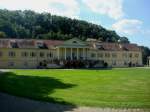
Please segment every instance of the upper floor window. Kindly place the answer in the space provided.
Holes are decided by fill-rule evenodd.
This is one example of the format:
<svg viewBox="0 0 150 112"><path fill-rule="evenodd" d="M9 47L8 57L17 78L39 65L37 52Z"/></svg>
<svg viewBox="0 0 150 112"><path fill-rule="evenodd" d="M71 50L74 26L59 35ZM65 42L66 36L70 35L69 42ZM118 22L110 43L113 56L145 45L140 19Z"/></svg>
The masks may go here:
<svg viewBox="0 0 150 112"><path fill-rule="evenodd" d="M10 56L8 57L15 57L16 56L15 52L11 51L10 51L8 55Z"/></svg>
<svg viewBox="0 0 150 112"><path fill-rule="evenodd" d="M117 54L116 53L112 53L112 57L115 58L117 57Z"/></svg>
<svg viewBox="0 0 150 112"><path fill-rule="evenodd" d="M44 52L40 52L40 57L44 57Z"/></svg>
<svg viewBox="0 0 150 112"><path fill-rule="evenodd" d="M28 56L28 52L22 52L21 56L22 54L22 57L27 57Z"/></svg>
<svg viewBox="0 0 150 112"><path fill-rule="evenodd" d="M103 57L103 53L98 53L98 57L102 57L101 58Z"/></svg>
<svg viewBox="0 0 150 112"><path fill-rule="evenodd" d="M30 55L31 57L35 57L36 55L36 53L35 52L31 52Z"/></svg>
<svg viewBox="0 0 150 112"><path fill-rule="evenodd" d="M105 57L108 57L109 59L110 55L109 53L105 53Z"/></svg>

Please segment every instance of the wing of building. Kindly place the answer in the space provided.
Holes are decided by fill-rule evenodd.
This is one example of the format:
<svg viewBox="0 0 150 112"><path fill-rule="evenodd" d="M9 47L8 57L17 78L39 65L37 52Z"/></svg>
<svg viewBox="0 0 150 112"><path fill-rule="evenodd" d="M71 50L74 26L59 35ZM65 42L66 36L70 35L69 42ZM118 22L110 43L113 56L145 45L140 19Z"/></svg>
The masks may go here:
<svg viewBox="0 0 150 112"><path fill-rule="evenodd" d="M86 41L82 41L76 38L74 38L66 41L52 40L42 40L28 39L30 40L24 39L0 39L0 68L36 68L40 66L46 66L50 67L63 66L68 64L68 62L72 64L68 65L70 66L74 63L77 63L82 62L89 67L91 66L100 67L104 66L115 67L119 67L138 66L142 66L142 53L140 47L135 44L131 44L111 43L104 43L93 39L89 39Z"/></svg>

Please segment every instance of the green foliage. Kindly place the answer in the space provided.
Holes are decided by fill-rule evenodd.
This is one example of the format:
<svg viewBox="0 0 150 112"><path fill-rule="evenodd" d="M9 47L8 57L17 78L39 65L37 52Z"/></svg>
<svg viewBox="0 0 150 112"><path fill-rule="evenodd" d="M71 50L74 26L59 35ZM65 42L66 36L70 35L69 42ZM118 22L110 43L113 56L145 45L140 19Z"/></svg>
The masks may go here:
<svg viewBox="0 0 150 112"><path fill-rule="evenodd" d="M150 57L150 49L147 47L142 46L141 48L142 50L142 54L143 64L146 65L147 63L147 59L149 55Z"/></svg>
<svg viewBox="0 0 150 112"><path fill-rule="evenodd" d="M130 43L127 37L122 37L121 39L120 37L120 42L123 43Z"/></svg>
<svg viewBox="0 0 150 112"><path fill-rule="evenodd" d="M0 31L0 38L5 38L6 36L6 34L5 33Z"/></svg>
<svg viewBox="0 0 150 112"><path fill-rule="evenodd" d="M87 39L88 38L93 38L98 39L102 41L113 42L117 42L119 39L124 41L121 42L129 42L127 38L126 39L122 39L119 35L117 35L115 31L111 31L107 30L101 26L99 25L94 24L79 20L67 18L68 17L63 17L52 15L49 13L43 13L39 14L29 10L23 11L16 11L0 10L0 31L6 32L5 33L7 38L32 38L49 39L53 39L66 40L75 37L79 38L83 40Z"/></svg>
<svg viewBox="0 0 150 112"><path fill-rule="evenodd" d="M58 103L69 104L80 106L93 106L102 107L125 108L150 108L150 86L149 88L150 82L150 69L138 68L125 69L100 70L11 70L7 73L0 73L0 91L15 95L29 98L39 100Z"/></svg>

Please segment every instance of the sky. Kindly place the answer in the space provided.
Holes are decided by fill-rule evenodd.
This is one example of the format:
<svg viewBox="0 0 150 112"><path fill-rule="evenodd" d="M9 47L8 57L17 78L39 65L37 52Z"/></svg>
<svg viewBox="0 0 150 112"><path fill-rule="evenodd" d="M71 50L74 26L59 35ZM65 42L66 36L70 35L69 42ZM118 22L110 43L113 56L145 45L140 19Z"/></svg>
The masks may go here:
<svg viewBox="0 0 150 112"><path fill-rule="evenodd" d="M85 20L92 23L100 25L110 30L114 30L121 36L126 36L131 42L132 43L137 43L137 44L146 46L150 48L150 0L0 0L0 9L19 10L33 10L40 13L44 12L48 12L55 15L66 16L66 17L75 18L81 20Z"/></svg>

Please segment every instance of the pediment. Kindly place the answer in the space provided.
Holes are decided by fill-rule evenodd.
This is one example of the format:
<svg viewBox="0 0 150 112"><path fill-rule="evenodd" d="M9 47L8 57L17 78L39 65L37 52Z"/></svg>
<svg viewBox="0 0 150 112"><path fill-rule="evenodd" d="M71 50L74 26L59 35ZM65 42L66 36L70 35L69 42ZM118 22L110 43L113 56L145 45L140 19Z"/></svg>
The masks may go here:
<svg viewBox="0 0 150 112"><path fill-rule="evenodd" d="M73 39L68 40L63 43L63 45L67 45L78 46L78 45L81 46L87 46L87 43L77 38L73 38Z"/></svg>

